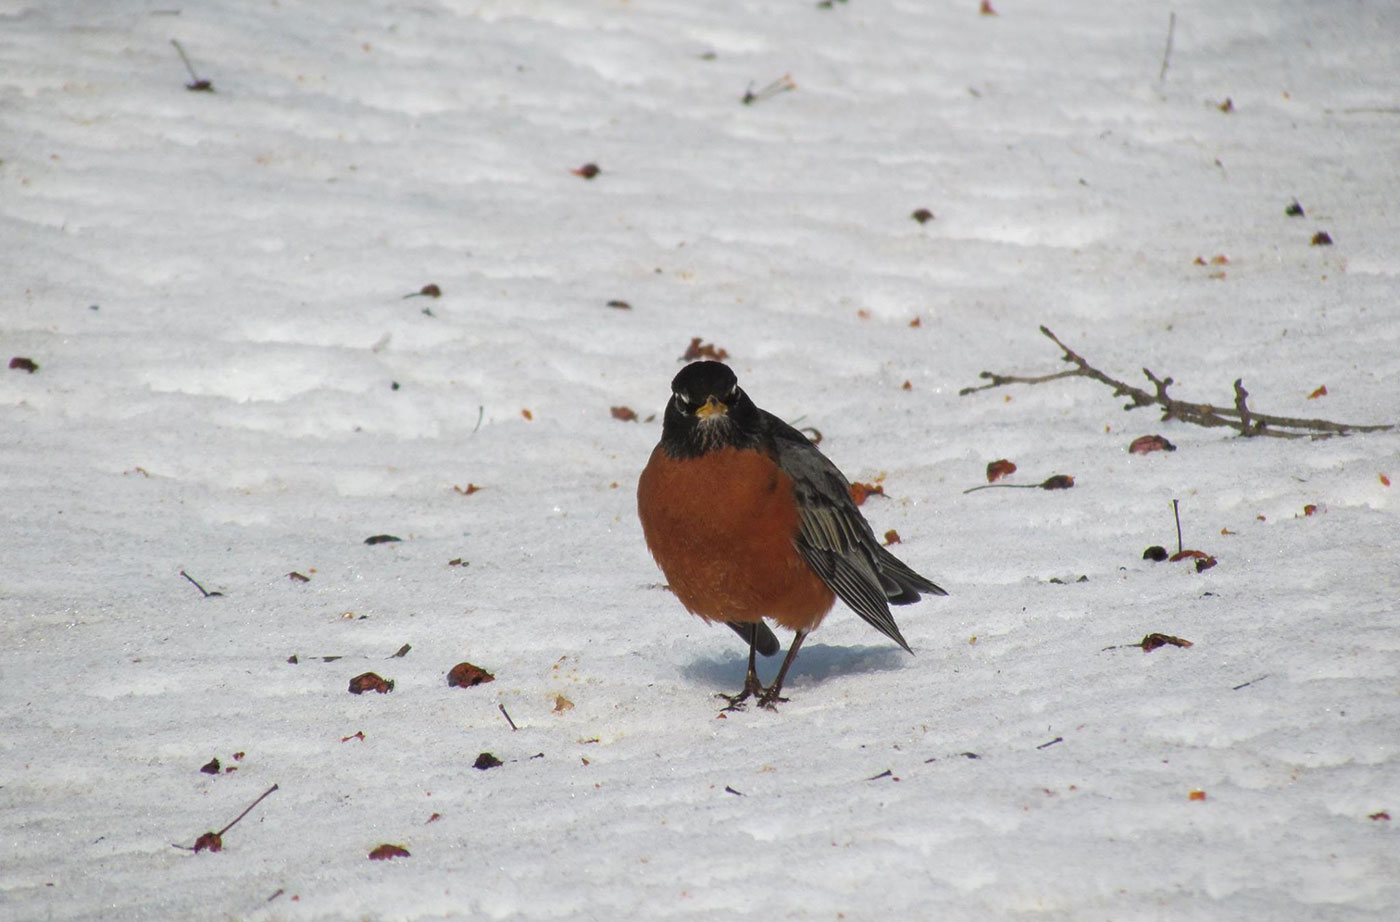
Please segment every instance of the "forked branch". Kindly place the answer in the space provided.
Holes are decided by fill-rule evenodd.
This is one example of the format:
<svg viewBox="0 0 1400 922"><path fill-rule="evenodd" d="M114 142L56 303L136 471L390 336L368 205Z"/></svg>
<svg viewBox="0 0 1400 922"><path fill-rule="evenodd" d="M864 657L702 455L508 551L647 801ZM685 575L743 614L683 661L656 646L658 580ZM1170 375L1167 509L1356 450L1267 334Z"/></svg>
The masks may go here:
<svg viewBox="0 0 1400 922"><path fill-rule="evenodd" d="M1234 381L1234 407L1225 407L1179 400L1169 395L1168 390L1174 383L1172 377L1160 378L1145 366L1142 371L1154 390L1149 391L1113 377L1096 368L1042 324L1039 331L1061 348L1063 361L1073 364L1073 368L1039 376L1017 376L984 371L978 376L989 383L961 389L960 396L1011 384L1038 384L1067 377L1086 377L1113 388L1114 397L1126 397L1131 401L1124 405L1125 411L1147 406L1161 407L1163 420L1176 420L1206 427L1229 427L1246 436L1266 436L1282 438L1325 438L1359 432L1387 431L1395 428L1394 424L1359 425L1333 422L1328 420L1284 417L1256 412L1247 405L1249 395L1239 378Z"/></svg>

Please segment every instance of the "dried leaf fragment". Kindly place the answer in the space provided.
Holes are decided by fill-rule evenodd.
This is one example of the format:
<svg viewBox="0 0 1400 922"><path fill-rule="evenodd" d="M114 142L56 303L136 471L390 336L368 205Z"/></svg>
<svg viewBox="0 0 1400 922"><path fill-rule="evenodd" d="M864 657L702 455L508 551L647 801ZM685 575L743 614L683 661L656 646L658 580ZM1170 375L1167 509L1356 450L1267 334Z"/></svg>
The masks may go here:
<svg viewBox="0 0 1400 922"><path fill-rule="evenodd" d="M200 768L201 772L206 774L215 775L219 774L221 769L221 765L218 758L214 757L207 763Z"/></svg>
<svg viewBox="0 0 1400 922"><path fill-rule="evenodd" d="M393 680L386 680L373 672L367 672L350 679L348 690L352 694L359 695L367 691L372 691L383 694L393 691L394 684Z"/></svg>
<svg viewBox="0 0 1400 922"><path fill-rule="evenodd" d="M456 687L467 688L494 681L494 676L485 670L468 662L462 662L451 668L447 676L447 681L450 687Z"/></svg>
<svg viewBox="0 0 1400 922"><path fill-rule="evenodd" d="M849 490L852 499L857 506L861 506L869 496L874 495L885 496L883 485L860 482L851 482Z"/></svg>
<svg viewBox="0 0 1400 922"><path fill-rule="evenodd" d="M612 418L621 421L636 421L638 417L636 412L626 406L611 406L610 413Z"/></svg>
<svg viewBox="0 0 1400 922"><path fill-rule="evenodd" d="M693 361L704 358L722 362L729 357L727 350L710 343L704 343L701 337L692 337L692 339L681 357L681 361Z"/></svg>
<svg viewBox="0 0 1400 922"><path fill-rule="evenodd" d="M9 361L9 369L21 370L31 374L37 371L40 367L31 358L16 356Z"/></svg>
<svg viewBox="0 0 1400 922"><path fill-rule="evenodd" d="M1329 246L1334 243L1328 231L1322 230L1315 233L1311 239L1311 246Z"/></svg>
<svg viewBox="0 0 1400 922"><path fill-rule="evenodd" d="M479 486L473 483L469 482L465 488L458 485L453 485L453 491L461 495L469 496L483 489Z"/></svg>
<svg viewBox="0 0 1400 922"><path fill-rule="evenodd" d="M1316 399L1327 395L1328 391L1325 384L1318 387L1308 395L1308 399Z"/></svg>
<svg viewBox="0 0 1400 922"><path fill-rule="evenodd" d="M607 307L620 310L631 310L632 308L631 304L625 300L617 299L611 299L606 304Z"/></svg>
<svg viewBox="0 0 1400 922"><path fill-rule="evenodd" d="M1017 471L1017 466L1011 461L1007 459L998 459L998 460L988 463L986 467L986 478L989 483L994 482Z"/></svg>
<svg viewBox="0 0 1400 922"><path fill-rule="evenodd" d="M1309 517L1313 516L1318 510L1317 504L1306 504L1303 508L1304 516Z"/></svg>
<svg viewBox="0 0 1400 922"><path fill-rule="evenodd" d="M211 831L198 836L192 849L197 853L204 850L208 850L212 852L222 852L222 846L221 836L217 833Z"/></svg>
<svg viewBox="0 0 1400 922"><path fill-rule="evenodd" d="M910 217L922 225L934 219L935 215L931 210L921 207L912 212Z"/></svg>
<svg viewBox="0 0 1400 922"><path fill-rule="evenodd" d="M374 545L397 542L403 540L397 536L386 534L378 534L366 538L363 543L367 545Z"/></svg>
<svg viewBox="0 0 1400 922"><path fill-rule="evenodd" d="M1188 799L1193 802L1203 802L1207 799L1207 795L1205 791L1197 789L1189 792Z"/></svg>
<svg viewBox="0 0 1400 922"><path fill-rule="evenodd" d="M587 180L591 180L601 173L601 168L595 163L590 162L571 170L573 174Z"/></svg>
<svg viewBox="0 0 1400 922"><path fill-rule="evenodd" d="M306 583L310 581L310 577L296 571L288 572L288 577L293 581L302 583Z"/></svg>
<svg viewBox="0 0 1400 922"><path fill-rule="evenodd" d="M998 14L991 4L990 0L981 0L979 11L980 15L987 16L997 16Z"/></svg>
<svg viewBox="0 0 1400 922"><path fill-rule="evenodd" d="M1143 638L1140 644L1144 652L1150 652L1164 646L1168 645L1185 648L1193 646L1192 642L1175 636L1159 633L1150 633Z"/></svg>
<svg viewBox="0 0 1400 922"><path fill-rule="evenodd" d="M1176 562L1185 559L1193 559L1198 573L1216 566L1217 560L1213 556L1197 550L1182 550L1170 556L1170 562Z"/></svg>
<svg viewBox="0 0 1400 922"><path fill-rule="evenodd" d="M1145 454L1157 451L1173 452L1177 448L1165 438L1159 435L1146 435L1133 440L1128 449L1131 454Z"/></svg>
<svg viewBox="0 0 1400 922"><path fill-rule="evenodd" d="M531 422L534 418L532 411L528 409L522 409L521 414L524 419Z"/></svg>
<svg viewBox="0 0 1400 922"><path fill-rule="evenodd" d="M1039 485L1040 488L1046 490L1059 490L1072 488L1075 484L1074 476L1070 475L1059 474L1050 477Z"/></svg>
<svg viewBox="0 0 1400 922"><path fill-rule="evenodd" d="M889 546L901 542L900 536L896 530L891 529L884 533L884 545Z"/></svg>
<svg viewBox="0 0 1400 922"><path fill-rule="evenodd" d="M369 860L391 860L397 858L401 858L411 857L409 851L400 845L388 844L381 844L368 853Z"/></svg>
<svg viewBox="0 0 1400 922"><path fill-rule="evenodd" d="M489 752L482 752L478 756L473 764L473 768L482 771L488 770L503 765L502 761Z"/></svg>
<svg viewBox="0 0 1400 922"><path fill-rule="evenodd" d="M1301 217L1305 216L1305 211L1297 199L1293 199L1285 209L1285 215L1291 217Z"/></svg>
<svg viewBox="0 0 1400 922"><path fill-rule="evenodd" d="M1155 545L1147 548L1142 555L1143 559L1161 562L1168 559L1168 553L1164 547Z"/></svg>
<svg viewBox="0 0 1400 922"><path fill-rule="evenodd" d="M574 709L575 705L571 700L561 695L556 695L554 699L554 704L553 709L554 713L562 713Z"/></svg>

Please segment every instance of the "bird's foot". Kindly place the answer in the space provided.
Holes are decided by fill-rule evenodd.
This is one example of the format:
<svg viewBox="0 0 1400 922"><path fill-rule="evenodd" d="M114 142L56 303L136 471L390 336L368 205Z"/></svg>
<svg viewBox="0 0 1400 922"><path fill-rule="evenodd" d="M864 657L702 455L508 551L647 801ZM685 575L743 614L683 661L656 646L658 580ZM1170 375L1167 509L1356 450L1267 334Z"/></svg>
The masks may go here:
<svg viewBox="0 0 1400 922"><path fill-rule="evenodd" d="M766 692L755 672L750 672L746 677L744 688L739 693L732 695L717 693L716 697L726 700L729 704L721 710L726 711L741 711L745 708L747 699L754 698L762 704Z"/></svg>
<svg viewBox="0 0 1400 922"><path fill-rule="evenodd" d="M776 712L777 708L776 705L780 703L787 703L789 699L778 694L778 689L777 687L764 690L759 696L757 700L760 708Z"/></svg>
<svg viewBox="0 0 1400 922"><path fill-rule="evenodd" d="M746 691L735 695L731 695L720 693L716 693L715 697L725 700L727 703L721 710L722 712L741 711L746 709L746 701L751 695Z"/></svg>

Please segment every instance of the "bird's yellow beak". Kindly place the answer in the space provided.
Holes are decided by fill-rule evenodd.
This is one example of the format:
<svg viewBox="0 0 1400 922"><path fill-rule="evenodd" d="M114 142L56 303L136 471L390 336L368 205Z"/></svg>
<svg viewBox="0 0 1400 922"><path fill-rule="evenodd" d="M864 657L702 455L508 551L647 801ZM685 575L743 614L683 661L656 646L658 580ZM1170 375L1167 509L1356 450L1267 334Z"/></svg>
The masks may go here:
<svg viewBox="0 0 1400 922"><path fill-rule="evenodd" d="M728 410L724 403L712 395L707 397L705 404L695 411L697 416L703 420L710 418L711 416L727 414Z"/></svg>

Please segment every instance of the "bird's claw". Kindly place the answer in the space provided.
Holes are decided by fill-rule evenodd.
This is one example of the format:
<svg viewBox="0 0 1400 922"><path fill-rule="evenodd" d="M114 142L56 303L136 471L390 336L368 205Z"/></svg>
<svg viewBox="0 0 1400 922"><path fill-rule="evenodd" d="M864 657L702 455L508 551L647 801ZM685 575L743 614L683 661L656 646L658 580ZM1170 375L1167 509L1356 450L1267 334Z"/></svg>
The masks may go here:
<svg viewBox="0 0 1400 922"><path fill-rule="evenodd" d="M758 703L759 707L767 710L777 712L777 703L787 703L789 699L778 695L770 691L765 691L758 699Z"/></svg>
<svg viewBox="0 0 1400 922"><path fill-rule="evenodd" d="M722 708L722 711L743 711L746 707L746 700L754 695L747 688L745 690L737 694L716 693L715 697L723 700L727 702L726 706Z"/></svg>

